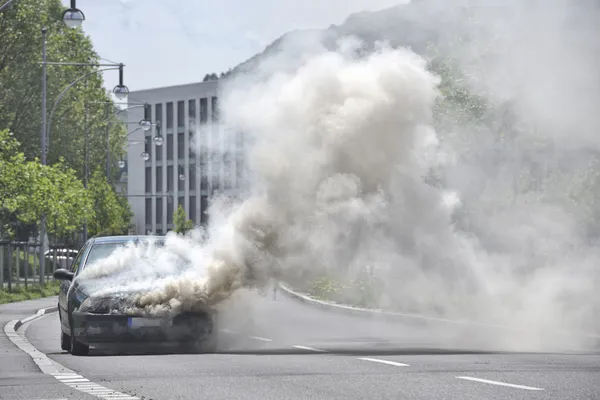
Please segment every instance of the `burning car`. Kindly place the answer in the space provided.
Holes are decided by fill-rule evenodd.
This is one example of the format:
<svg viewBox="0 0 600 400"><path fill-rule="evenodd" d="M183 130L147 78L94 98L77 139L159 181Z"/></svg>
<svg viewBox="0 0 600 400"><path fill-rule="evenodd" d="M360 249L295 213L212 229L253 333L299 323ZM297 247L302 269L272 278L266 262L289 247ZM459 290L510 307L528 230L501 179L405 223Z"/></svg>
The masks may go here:
<svg viewBox="0 0 600 400"><path fill-rule="evenodd" d="M58 304L61 333L61 348L75 355L87 355L90 346L113 345L136 343L177 344L187 351L213 352L216 348L216 333L214 329L214 314L209 311L182 312L176 315L160 316L145 315L129 311L136 295L143 294L138 291L119 291L101 290L102 295L97 295L97 289L103 285L103 278L80 276L87 267L108 257L119 248L131 244L160 246L164 245L164 237L154 236L112 236L91 238L82 247L68 269L59 269L54 272L54 278L61 281Z"/></svg>

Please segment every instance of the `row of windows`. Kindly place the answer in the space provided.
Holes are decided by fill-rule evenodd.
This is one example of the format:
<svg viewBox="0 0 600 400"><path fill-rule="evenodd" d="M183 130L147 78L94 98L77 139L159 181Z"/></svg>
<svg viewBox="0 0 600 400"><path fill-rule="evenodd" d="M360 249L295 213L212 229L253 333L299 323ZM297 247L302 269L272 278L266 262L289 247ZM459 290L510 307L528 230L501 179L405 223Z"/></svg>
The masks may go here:
<svg viewBox="0 0 600 400"><path fill-rule="evenodd" d="M200 108L199 109L200 113L199 118L201 124L205 124L209 121L208 110L208 97L199 99ZM177 101L177 124L178 128L185 128L185 101ZM172 102L168 102L165 104L166 108L166 127L168 131L173 129L174 103ZM194 99L188 101L188 118L190 127L194 126L196 122L196 100ZM218 97L212 96L210 98L212 111L211 120L213 122L219 122L219 104ZM163 103L159 103L154 105L155 117L156 115L155 122L161 120L163 115ZM144 113L144 117L149 120L152 120L152 107L146 107Z"/></svg>
<svg viewBox="0 0 600 400"><path fill-rule="evenodd" d="M156 172L155 191L158 192L174 190L174 180L179 178L180 173L183 173L188 185L189 191L195 191L198 183L200 184L200 189L204 191L209 189L209 176L206 163L202 162L199 167L192 163L186 171L182 164L177 165L177 176L175 176L175 166L171 165L166 167L166 187L163 187L163 166L156 166ZM241 156L235 157L235 165L231 155L223 158L223 189L232 189L234 179L233 168L235 168L235 177L236 185L239 189L243 176L243 161ZM211 174L211 182L213 190L220 190L221 176L220 165L213 163L213 170ZM148 166L145 170L145 193L152 193L152 167ZM178 186L179 190L184 190L184 182L180 182Z"/></svg>
<svg viewBox="0 0 600 400"><path fill-rule="evenodd" d="M191 220L196 224L200 224L204 225L208 223L208 216L206 212L208 207L208 196L200 196L200 216L197 212L196 196L189 196L189 206L186 210L184 197L178 197L178 201L175 205L171 198L166 199L160 198L146 198L145 203L145 219L146 225L150 225L154 222L158 225L162 225L163 219L163 203L166 202L167 221L167 225L173 224L174 210L180 205L184 208L187 218ZM152 211L153 201L156 201L156 212L154 220L153 219Z"/></svg>
<svg viewBox="0 0 600 400"><path fill-rule="evenodd" d="M174 158L174 134L166 134L166 159L171 162ZM177 158L181 160L185 159L185 133L177 133ZM188 147L188 158L195 163L196 154L194 148L194 134L190 132ZM145 137L145 150L151 157L153 147L151 134L147 134ZM156 161L162 161L163 157L163 153L160 149L156 153ZM206 136L201 144L201 149L208 149L208 143L206 143ZM213 135L213 143L219 143L219 135ZM239 149L243 144L241 141L236 139L236 145ZM218 147L218 145L214 145L213 147ZM206 153L206 150L201 152Z"/></svg>

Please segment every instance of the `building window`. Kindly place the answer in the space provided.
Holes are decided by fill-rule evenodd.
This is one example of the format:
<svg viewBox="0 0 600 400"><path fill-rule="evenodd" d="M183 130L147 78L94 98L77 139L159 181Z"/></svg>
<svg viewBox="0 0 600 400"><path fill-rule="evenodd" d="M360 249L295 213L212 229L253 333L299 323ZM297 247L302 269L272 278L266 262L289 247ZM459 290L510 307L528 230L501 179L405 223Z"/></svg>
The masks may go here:
<svg viewBox="0 0 600 400"><path fill-rule="evenodd" d="M155 117L156 121L153 121L159 125L161 121L163 116L162 115L162 104L156 104L155 107ZM156 161L162 161L162 147L158 147L156 150L156 156L155 154ZM163 127L161 124L161 128Z"/></svg>
<svg viewBox="0 0 600 400"><path fill-rule="evenodd" d="M161 121L163 118L163 110L162 105L160 102L159 104L155 104L155 118L157 123Z"/></svg>
<svg viewBox="0 0 600 400"><path fill-rule="evenodd" d="M151 193L152 191L152 171L151 167L146 167L145 170L145 192L147 193Z"/></svg>
<svg viewBox="0 0 600 400"><path fill-rule="evenodd" d="M184 209L185 211L185 197L181 196L179 196L178 199L178 205L181 205Z"/></svg>
<svg viewBox="0 0 600 400"><path fill-rule="evenodd" d="M208 120L208 99L206 98L201 98L200 101L200 123L202 124L206 124Z"/></svg>
<svg viewBox="0 0 600 400"><path fill-rule="evenodd" d="M156 191L157 193L161 193L163 191L162 178L162 167L157 167L156 170Z"/></svg>
<svg viewBox="0 0 600 400"><path fill-rule="evenodd" d="M195 99L193 99L188 101L188 117L189 131L192 132L195 130L196 126L196 103Z"/></svg>
<svg viewBox="0 0 600 400"><path fill-rule="evenodd" d="M145 142L144 147L145 145L144 151L150 155L150 158L152 155L152 139L149 133L146 133L145 136ZM151 162L151 158L150 159L145 162Z"/></svg>
<svg viewBox="0 0 600 400"><path fill-rule="evenodd" d="M168 102L167 104L166 102L166 126L167 132L172 132L173 128L173 116L174 118L173 111L173 104L172 102Z"/></svg>
<svg viewBox="0 0 600 400"><path fill-rule="evenodd" d="M178 159L181 160L185 159L185 134L183 133L178 133L177 138L178 144L177 142L178 155Z"/></svg>
<svg viewBox="0 0 600 400"><path fill-rule="evenodd" d="M163 207L163 198L157 198L156 201L156 224L158 225L162 225Z"/></svg>
<svg viewBox="0 0 600 400"><path fill-rule="evenodd" d="M212 117L212 122L218 122L219 120L219 107L218 98L216 97L211 97Z"/></svg>
<svg viewBox="0 0 600 400"><path fill-rule="evenodd" d="M208 216L207 212L208 208L208 196L204 195L202 196L201 197L201 202L200 207L201 205L200 212L200 223L205 226L208 222Z"/></svg>
<svg viewBox="0 0 600 400"><path fill-rule="evenodd" d="M173 166L168 166L167 169L167 191L169 192L174 190L173 183L174 185L173 174Z"/></svg>
<svg viewBox="0 0 600 400"><path fill-rule="evenodd" d="M197 167L194 165L190 165L189 170L189 190L191 191L195 191L196 187L196 173Z"/></svg>
<svg viewBox="0 0 600 400"><path fill-rule="evenodd" d="M171 199L170 198L168 202L167 200L167 225L173 224L173 200Z"/></svg>
<svg viewBox="0 0 600 400"><path fill-rule="evenodd" d="M219 169L214 169L212 175L212 190L220 190L220 173Z"/></svg>
<svg viewBox="0 0 600 400"><path fill-rule="evenodd" d="M211 172L212 178L212 190L220 190L220 182L221 166L223 161L222 156L222 146L220 134L218 127L213 127L212 133L211 156L211 164L212 168Z"/></svg>
<svg viewBox="0 0 600 400"><path fill-rule="evenodd" d="M193 132L189 131L189 146L188 150L189 160L191 162L195 162L195 149L197 145L194 141L195 136Z"/></svg>
<svg viewBox="0 0 600 400"><path fill-rule="evenodd" d="M152 109L150 105L145 105L144 108L144 119L147 120L152 121Z"/></svg>
<svg viewBox="0 0 600 400"><path fill-rule="evenodd" d="M173 134L167 134L167 138L166 142L167 146L166 150L167 152L167 160L169 161L173 160Z"/></svg>
<svg viewBox="0 0 600 400"><path fill-rule="evenodd" d="M200 157L200 162L201 184L201 190L203 191L208 190L208 162L207 149L203 144L202 151Z"/></svg>
<svg viewBox="0 0 600 400"><path fill-rule="evenodd" d="M197 223L196 214L196 197L194 196L190 196L189 199L189 219L195 224Z"/></svg>
<svg viewBox="0 0 600 400"><path fill-rule="evenodd" d="M177 124L178 128L185 128L185 101L178 101L177 104L177 120L178 118ZM179 132L182 129L178 129Z"/></svg>
<svg viewBox="0 0 600 400"><path fill-rule="evenodd" d="M145 201L145 222L147 225L151 225L152 223L152 198L146 198Z"/></svg>

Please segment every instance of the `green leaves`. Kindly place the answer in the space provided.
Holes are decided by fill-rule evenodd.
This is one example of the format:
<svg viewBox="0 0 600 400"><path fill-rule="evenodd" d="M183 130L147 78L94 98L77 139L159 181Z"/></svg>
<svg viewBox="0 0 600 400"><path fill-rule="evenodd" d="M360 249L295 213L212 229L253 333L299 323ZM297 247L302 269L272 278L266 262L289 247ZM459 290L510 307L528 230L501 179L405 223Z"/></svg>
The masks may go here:
<svg viewBox="0 0 600 400"><path fill-rule="evenodd" d="M106 165L107 145L110 149L113 168L124 153L126 129L114 113L116 108L104 86L98 66L47 66L47 111L49 136L48 141L47 168L39 164L41 127L42 28L47 27L46 49L48 62L97 63L101 60L94 50L90 38L80 29L69 29L62 20L63 5L60 0L18 0L0 14L0 128L9 128L0 135L0 221L5 228L9 224L38 223L44 213L47 217L47 227L49 235L62 236L79 231L85 219L90 226L90 233L127 231L132 215L126 200L118 197L103 175L94 175L88 192L82 183L85 167L85 137L84 132L88 132L88 165ZM71 83L86 74L90 75L65 91ZM57 104L57 99L64 90L65 96ZM118 74L114 71L115 83Z"/></svg>
<svg viewBox="0 0 600 400"><path fill-rule="evenodd" d="M50 166L42 166L37 159L28 162L22 153L18 152L19 143L8 130L0 131L0 210L24 223L37 223L45 213L48 221L48 233L52 235L66 235L78 230L85 216L93 215L92 205L84 188L74 171L66 166L62 161ZM2 225L6 225L8 221L4 220Z"/></svg>
<svg viewBox="0 0 600 400"><path fill-rule="evenodd" d="M180 203L179 205L173 219L174 223L174 231L180 234L184 234L193 228L193 222L187 218L185 211L182 205Z"/></svg>
<svg viewBox="0 0 600 400"><path fill-rule="evenodd" d="M90 235L109 235L126 234L129 228L132 215L129 205L125 199L119 197L113 188L108 182L104 174L101 169L97 169L94 173L88 185L89 196L94 210L94 218L88 219L88 229Z"/></svg>

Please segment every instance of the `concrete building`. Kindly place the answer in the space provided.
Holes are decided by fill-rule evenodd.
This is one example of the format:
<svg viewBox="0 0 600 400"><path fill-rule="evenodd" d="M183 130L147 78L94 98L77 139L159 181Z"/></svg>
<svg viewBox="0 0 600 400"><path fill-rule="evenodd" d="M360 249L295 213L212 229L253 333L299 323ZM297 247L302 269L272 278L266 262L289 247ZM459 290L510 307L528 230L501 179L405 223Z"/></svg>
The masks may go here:
<svg viewBox="0 0 600 400"><path fill-rule="evenodd" d="M127 151L127 195L135 217L136 233L141 234L147 233L164 234L173 228L173 216L179 204L183 206L187 216L197 225L209 223L206 211L211 197L215 192L240 190L243 176L243 139L241 133L234 133L219 123L219 81L210 81L199 83L130 92L128 100L130 104L149 103L147 107L134 108L128 111L128 121L137 121L146 118L156 124L149 130L136 129L129 133ZM163 137L163 144L159 147L153 138L157 136ZM148 160L144 160L142 153L149 154Z"/></svg>

